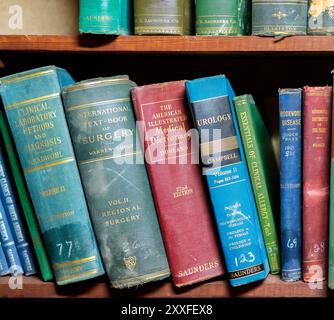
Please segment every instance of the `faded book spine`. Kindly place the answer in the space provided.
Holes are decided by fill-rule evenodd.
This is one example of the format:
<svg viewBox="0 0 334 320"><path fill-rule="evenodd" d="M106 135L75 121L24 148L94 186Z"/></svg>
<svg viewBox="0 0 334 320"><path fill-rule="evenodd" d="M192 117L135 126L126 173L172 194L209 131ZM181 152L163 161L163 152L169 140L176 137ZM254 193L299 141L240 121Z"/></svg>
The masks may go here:
<svg viewBox="0 0 334 320"><path fill-rule="evenodd" d="M334 34L334 4L333 0L310 0L308 14L308 34L315 35L329 35Z"/></svg>
<svg viewBox="0 0 334 320"><path fill-rule="evenodd" d="M329 197L330 169L330 154L332 94L332 88L328 86L326 87L304 87L303 130L303 278L305 282L315 282L327 279L328 249Z"/></svg>
<svg viewBox="0 0 334 320"><path fill-rule="evenodd" d="M119 288L131 287L158 280L168 277L170 272L145 166L143 162L135 163L143 157L140 145L137 141L136 125L129 91L136 85L126 76L116 77L87 80L65 88L63 95L66 114L91 215L106 269L110 279L112 287Z"/></svg>
<svg viewBox="0 0 334 320"><path fill-rule="evenodd" d="M174 282L177 287L189 285L210 279L223 274L222 259L213 221L200 168L197 162L193 162L197 150L193 150L189 134L192 128L186 106L185 81L176 81L134 88L132 92L137 118L143 125L143 138L145 145L145 152L149 175L152 187L161 227Z"/></svg>
<svg viewBox="0 0 334 320"><path fill-rule="evenodd" d="M252 0L252 35L275 36L304 35L307 33L307 22L308 0L287 0L283 2L280 0Z"/></svg>
<svg viewBox="0 0 334 320"><path fill-rule="evenodd" d="M302 268L301 263L301 254L302 250L301 237L301 219L302 189L301 183L302 171L302 89L279 89L279 96L280 128L280 164L281 212L281 248L282 270L282 279L285 281L296 281L301 279Z"/></svg>
<svg viewBox="0 0 334 320"><path fill-rule="evenodd" d="M134 0L134 13L135 35L187 35L192 34L193 26L194 4L194 0Z"/></svg>
<svg viewBox="0 0 334 320"><path fill-rule="evenodd" d="M0 86L1 94L8 120L19 155L21 164L43 236L58 286L92 278L105 273L92 227L78 169L65 117L60 93L63 86L73 84L73 80L65 70L49 66L16 74L0 79Z"/></svg>

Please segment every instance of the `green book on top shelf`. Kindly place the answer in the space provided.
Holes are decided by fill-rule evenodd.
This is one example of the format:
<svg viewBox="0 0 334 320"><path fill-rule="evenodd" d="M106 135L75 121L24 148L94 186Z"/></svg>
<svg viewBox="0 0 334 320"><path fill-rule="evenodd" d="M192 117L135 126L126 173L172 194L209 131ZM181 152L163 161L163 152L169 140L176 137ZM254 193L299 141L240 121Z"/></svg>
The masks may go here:
<svg viewBox="0 0 334 320"><path fill-rule="evenodd" d="M275 184L279 190L278 171L271 142L270 136L266 128L262 118L251 95L244 95L234 98L235 105L240 129L253 189L255 199L265 243L268 258L272 275L280 273L280 264L279 243L274 220L275 202Z"/></svg>

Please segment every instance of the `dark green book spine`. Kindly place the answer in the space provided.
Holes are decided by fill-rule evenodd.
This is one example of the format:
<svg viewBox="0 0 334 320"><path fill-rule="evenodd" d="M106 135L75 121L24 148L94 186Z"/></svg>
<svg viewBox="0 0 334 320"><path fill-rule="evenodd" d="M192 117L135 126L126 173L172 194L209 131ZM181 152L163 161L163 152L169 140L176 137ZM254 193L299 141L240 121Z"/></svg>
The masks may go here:
<svg viewBox="0 0 334 320"><path fill-rule="evenodd" d="M274 217L275 197L274 193L275 191L272 187L276 182L277 190L279 190L278 169L277 169L270 137L259 112L251 95L243 95L234 99L240 129L248 167L251 179L255 199L260 220L270 267L271 273L277 275L280 271L280 263L279 244Z"/></svg>
<svg viewBox="0 0 334 320"><path fill-rule="evenodd" d="M2 106L0 107L0 129L5 148L7 152L8 160L10 166L13 179L17 190L18 198L20 202L26 223L32 242L39 266L42 278L45 281L52 280L53 276L41 235L38 224L25 181L14 144L8 123Z"/></svg>
<svg viewBox="0 0 334 320"><path fill-rule="evenodd" d="M233 0L235 1L227 0L196 0L196 35L226 35L230 36L245 35L249 33L250 21L250 0Z"/></svg>
<svg viewBox="0 0 334 320"><path fill-rule="evenodd" d="M192 34L193 27L194 1L192 0L134 0L134 10L135 30L135 34L140 35L187 35Z"/></svg>
<svg viewBox="0 0 334 320"><path fill-rule="evenodd" d="M168 277L170 273L150 187L145 166L142 161L142 154L140 143L136 143L136 125L130 95L130 91L134 84L125 76L109 78L88 80L66 88L63 94L66 114L91 215L106 269L111 281L111 286L117 288L137 286L147 282L158 280ZM140 163L135 162L139 159Z"/></svg>

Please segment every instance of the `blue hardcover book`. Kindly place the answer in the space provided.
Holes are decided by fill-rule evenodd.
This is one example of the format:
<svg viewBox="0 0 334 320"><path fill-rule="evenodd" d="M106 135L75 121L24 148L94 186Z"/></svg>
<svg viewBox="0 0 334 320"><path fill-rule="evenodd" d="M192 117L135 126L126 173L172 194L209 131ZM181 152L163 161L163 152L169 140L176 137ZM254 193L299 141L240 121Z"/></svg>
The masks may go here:
<svg viewBox="0 0 334 320"><path fill-rule="evenodd" d="M34 263L32 253L25 232L21 218L21 216L12 185L11 184L6 164L2 147L0 145L0 198L4 206L5 211L14 240L25 275L32 275L36 273L36 269Z"/></svg>
<svg viewBox="0 0 334 320"><path fill-rule="evenodd" d="M50 259L54 271L57 284L62 285L89 279L105 273L92 226L67 125L60 93L63 87L75 83L66 71L53 66L49 66L13 75L0 79L0 91L8 120L19 155L20 161Z"/></svg>
<svg viewBox="0 0 334 320"><path fill-rule="evenodd" d="M0 244L0 276L3 276L8 274L9 272L9 270L7 262L2 246L1 241Z"/></svg>
<svg viewBox="0 0 334 320"><path fill-rule="evenodd" d="M251 185L236 116L233 99L235 95L228 79L222 75L213 77L197 79L186 83L187 91L196 128L199 130L200 138L201 157L203 165L203 171L206 176L222 246L231 285L236 286L243 285L266 278L269 272L269 266L257 211Z"/></svg>
<svg viewBox="0 0 334 320"><path fill-rule="evenodd" d="M302 104L302 89L280 89L279 94L280 126L280 156L281 172L280 176L281 194L281 239L282 279L286 281L296 281L301 279L302 272L301 261L301 212L302 194L301 190L302 158L302 128L301 126L302 112L301 108Z"/></svg>
<svg viewBox="0 0 334 320"><path fill-rule="evenodd" d="M3 204L0 198L0 240L9 269L9 273L14 275L23 274L22 264L21 263L10 227L8 221Z"/></svg>

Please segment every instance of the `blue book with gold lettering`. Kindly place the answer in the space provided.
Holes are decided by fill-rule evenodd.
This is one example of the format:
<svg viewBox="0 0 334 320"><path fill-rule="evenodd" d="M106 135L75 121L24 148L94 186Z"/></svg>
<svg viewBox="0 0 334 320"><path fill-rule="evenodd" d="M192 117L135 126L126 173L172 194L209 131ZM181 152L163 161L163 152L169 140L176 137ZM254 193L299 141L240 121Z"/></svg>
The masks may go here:
<svg viewBox="0 0 334 320"><path fill-rule="evenodd" d="M23 274L22 264L21 263L17 250L13 236L11 231L2 200L0 198L0 239L9 270L9 273L15 275Z"/></svg>
<svg viewBox="0 0 334 320"><path fill-rule="evenodd" d="M2 246L1 241L0 244L0 276L3 276L8 274L9 272L9 270L7 262Z"/></svg>
<svg viewBox="0 0 334 320"><path fill-rule="evenodd" d="M7 117L19 155L20 161L36 213L55 276L57 284L62 285L92 278L104 274L104 270L91 223L78 169L67 125L60 93L63 87L75 83L65 70L49 66L5 77L0 80L0 91Z"/></svg>
<svg viewBox="0 0 334 320"><path fill-rule="evenodd" d="M302 113L302 89L280 89L279 94L280 126L280 159L281 211L281 241L282 279L286 281L296 281L301 279L302 273L301 258L302 254L301 243L301 223L302 187L301 183L302 171L302 129L301 125Z"/></svg>
<svg viewBox="0 0 334 320"><path fill-rule="evenodd" d="M170 272L145 166L143 162L135 163L142 158L141 144L137 142L136 123L129 91L136 85L126 76L116 76L116 77L87 80L65 88L63 94L65 110L72 139L90 211L106 270L109 276L112 287L117 288L133 287L152 281L160 280L169 276Z"/></svg>
<svg viewBox="0 0 334 320"><path fill-rule="evenodd" d="M5 211L9 224L15 243L25 276L36 274L36 270L31 250L25 232L21 219L21 215L14 191L10 181L10 179L7 168L2 147L0 145L0 198L4 206Z"/></svg>
<svg viewBox="0 0 334 320"><path fill-rule="evenodd" d="M221 75L186 82L187 91L195 126L199 130L201 155L204 173L206 177L208 185L225 258L226 265L231 285L236 286L243 285L266 278L269 272L269 265L254 198L239 130L233 100L235 94L226 76Z"/></svg>

